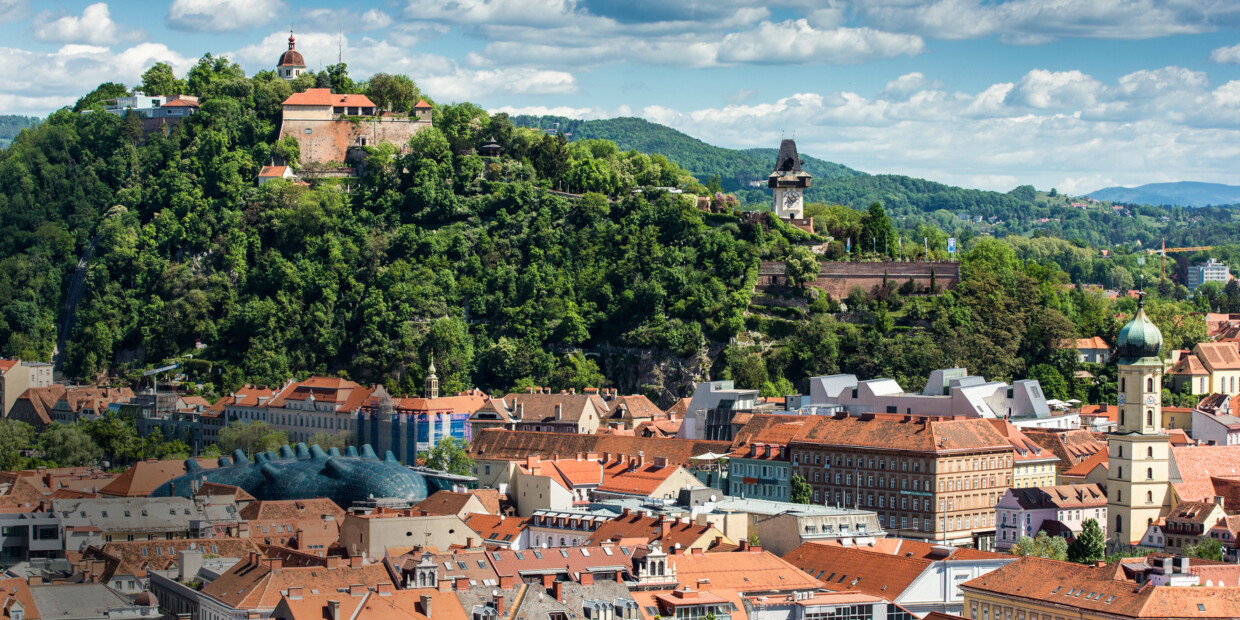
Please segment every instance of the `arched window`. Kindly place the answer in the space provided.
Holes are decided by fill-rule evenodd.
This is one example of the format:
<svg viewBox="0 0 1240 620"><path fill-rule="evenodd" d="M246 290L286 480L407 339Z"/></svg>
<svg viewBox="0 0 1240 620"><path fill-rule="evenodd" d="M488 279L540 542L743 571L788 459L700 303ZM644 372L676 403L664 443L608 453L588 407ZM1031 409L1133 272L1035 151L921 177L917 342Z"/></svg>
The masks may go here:
<svg viewBox="0 0 1240 620"><path fill-rule="evenodd" d="M1153 453L1153 448L1151 447L1147 447L1147 457L1149 458L1153 458L1154 454Z"/></svg>
<svg viewBox="0 0 1240 620"><path fill-rule="evenodd" d="M1152 503L1153 500L1152 495L1152 491L1147 491L1147 503Z"/></svg>
<svg viewBox="0 0 1240 620"><path fill-rule="evenodd" d="M1122 392L1126 392L1126 379L1121 377L1120 380L1120 387L1119 391Z"/></svg>
<svg viewBox="0 0 1240 620"><path fill-rule="evenodd" d="M1122 503L1122 490L1118 489L1116 491L1116 502L1118 503Z"/></svg>
<svg viewBox="0 0 1240 620"><path fill-rule="evenodd" d="M1147 468L1147 480L1153 480L1153 473L1152 468Z"/></svg>
<svg viewBox="0 0 1240 620"><path fill-rule="evenodd" d="M1154 380L1151 376L1150 378L1147 378L1147 386L1146 391L1152 393L1154 390Z"/></svg>
<svg viewBox="0 0 1240 620"><path fill-rule="evenodd" d="M1123 522L1122 515L1116 515L1115 528L1116 533L1119 533L1123 531Z"/></svg>
<svg viewBox="0 0 1240 620"><path fill-rule="evenodd" d="M1119 423L1122 427L1125 423L1125 414L1123 410L1122 409L1119 413Z"/></svg>
<svg viewBox="0 0 1240 620"><path fill-rule="evenodd" d="M1151 410L1147 410L1146 421L1147 426L1153 426L1153 413L1152 408Z"/></svg>

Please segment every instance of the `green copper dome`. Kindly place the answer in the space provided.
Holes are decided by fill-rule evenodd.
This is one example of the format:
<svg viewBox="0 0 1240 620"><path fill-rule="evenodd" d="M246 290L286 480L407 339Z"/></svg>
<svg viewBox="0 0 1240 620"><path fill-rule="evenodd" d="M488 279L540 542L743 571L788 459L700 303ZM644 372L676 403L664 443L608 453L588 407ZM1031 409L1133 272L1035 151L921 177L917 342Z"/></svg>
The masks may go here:
<svg viewBox="0 0 1240 620"><path fill-rule="evenodd" d="M1154 323L1149 319L1144 310L1144 294L1139 299L1137 316L1119 331L1117 339L1117 354L1120 358L1122 363L1131 363L1144 358L1157 358L1162 348L1162 336L1160 331Z"/></svg>

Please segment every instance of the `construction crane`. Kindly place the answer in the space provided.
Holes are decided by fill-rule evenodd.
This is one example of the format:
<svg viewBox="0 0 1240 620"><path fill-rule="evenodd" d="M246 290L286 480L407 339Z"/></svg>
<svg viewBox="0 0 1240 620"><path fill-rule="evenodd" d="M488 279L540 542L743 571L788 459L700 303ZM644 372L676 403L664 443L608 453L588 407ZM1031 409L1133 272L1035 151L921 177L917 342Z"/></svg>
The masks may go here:
<svg viewBox="0 0 1240 620"><path fill-rule="evenodd" d="M1160 267L1162 278L1166 279L1165 270L1165 259L1167 253L1195 252L1212 250L1212 246L1180 247L1167 248L1165 244L1165 237L1161 245L1161 249L1150 249L1145 251L1150 255L1157 254L1161 256L1161 262Z"/></svg>

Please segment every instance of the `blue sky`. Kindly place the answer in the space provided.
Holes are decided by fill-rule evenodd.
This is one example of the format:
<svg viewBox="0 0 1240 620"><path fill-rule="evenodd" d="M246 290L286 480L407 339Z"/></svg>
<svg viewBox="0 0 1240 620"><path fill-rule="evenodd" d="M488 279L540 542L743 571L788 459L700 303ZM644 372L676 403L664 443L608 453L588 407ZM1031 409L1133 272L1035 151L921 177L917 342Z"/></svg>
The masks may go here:
<svg viewBox="0 0 1240 620"><path fill-rule="evenodd" d="M908 174L948 183L1004 191L1022 183L1080 193L1106 186L1182 180L1240 183L1240 0L776 0L761 4L736 0L387 0L323 3L284 0L140 0L134 1L0 0L0 113L47 114L107 79L136 84L143 69L162 59L183 72L204 52L227 54L251 73L272 67L285 47L290 24L312 69L334 63L339 49L356 79L381 71L410 74L436 101L473 101L495 112L554 113L585 118L638 116L669 125L712 144L731 147L776 146L781 136L796 136L803 152L870 172Z"/></svg>

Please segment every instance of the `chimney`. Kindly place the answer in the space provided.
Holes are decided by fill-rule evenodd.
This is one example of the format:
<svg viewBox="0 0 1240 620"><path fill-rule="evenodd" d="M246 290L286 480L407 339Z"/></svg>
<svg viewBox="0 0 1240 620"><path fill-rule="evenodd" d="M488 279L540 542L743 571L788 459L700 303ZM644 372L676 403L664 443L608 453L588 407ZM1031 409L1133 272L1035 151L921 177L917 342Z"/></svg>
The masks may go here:
<svg viewBox="0 0 1240 620"><path fill-rule="evenodd" d="M272 558L267 561L268 565L271 570L279 570L283 568L283 558Z"/></svg>
<svg viewBox="0 0 1240 620"><path fill-rule="evenodd" d="M739 546L738 550L743 552L744 551L748 551L749 547L749 544L747 540L742 540L739 542Z"/></svg>
<svg viewBox="0 0 1240 620"><path fill-rule="evenodd" d="M654 457L654 466L660 468L664 468L669 465L667 457Z"/></svg>
<svg viewBox="0 0 1240 620"><path fill-rule="evenodd" d="M593 573L586 571L582 571L579 575L579 583L584 586L589 586L594 584Z"/></svg>
<svg viewBox="0 0 1240 620"><path fill-rule="evenodd" d="M453 582L446 579L438 579L437 582L438 591L443 592L451 592L454 584Z"/></svg>
<svg viewBox="0 0 1240 620"><path fill-rule="evenodd" d="M1214 503L1221 508L1225 508L1224 504L1225 502L1225 496L1214 496Z"/></svg>
<svg viewBox="0 0 1240 620"><path fill-rule="evenodd" d="M631 516L631 509L626 507L622 511L622 517L627 517Z"/></svg>
<svg viewBox="0 0 1240 620"><path fill-rule="evenodd" d="M551 590L551 594L555 600L563 602L563 581L554 581Z"/></svg>
<svg viewBox="0 0 1240 620"><path fill-rule="evenodd" d="M510 575L501 575L499 581L499 585L500 589L512 589L514 586L514 578Z"/></svg>
<svg viewBox="0 0 1240 620"><path fill-rule="evenodd" d="M465 591L469 589L469 578L466 576L457 576L454 581L454 588L456 592Z"/></svg>
<svg viewBox="0 0 1240 620"><path fill-rule="evenodd" d="M428 619L432 618L432 597L429 595L422 595L420 599L422 607L422 614L428 618Z"/></svg>
<svg viewBox="0 0 1240 620"><path fill-rule="evenodd" d="M381 596L387 596L391 595L394 591L394 587L392 583L386 582L376 584L376 593Z"/></svg>
<svg viewBox="0 0 1240 620"><path fill-rule="evenodd" d="M325 559L325 564L326 568L331 569L339 568L341 562L341 558L336 556L330 556Z"/></svg>
<svg viewBox="0 0 1240 620"><path fill-rule="evenodd" d="M692 556L703 556L704 554L704 550L700 548L692 548L690 551Z"/></svg>
<svg viewBox="0 0 1240 620"><path fill-rule="evenodd" d="M495 597L495 608L498 615L502 618L504 613L504 596L500 595Z"/></svg>
<svg viewBox="0 0 1240 620"><path fill-rule="evenodd" d="M554 419L558 421L562 419L562 403L555 403L555 412Z"/></svg>
<svg viewBox="0 0 1240 620"><path fill-rule="evenodd" d="M669 521L664 520L660 525L660 538L666 542L666 541L670 534L672 525L673 524Z"/></svg>
<svg viewBox="0 0 1240 620"><path fill-rule="evenodd" d="M350 596L362 596L366 594L368 590L367 586L363 584L350 584L348 592Z"/></svg>
<svg viewBox="0 0 1240 620"><path fill-rule="evenodd" d="M290 599L298 599L302 598L303 594L303 588L299 586L290 586L287 591L287 597Z"/></svg>
<svg viewBox="0 0 1240 620"><path fill-rule="evenodd" d="M340 615L340 609L341 603L337 600L328 600L328 620L341 620Z"/></svg>
<svg viewBox="0 0 1240 620"><path fill-rule="evenodd" d="M527 460L526 467L532 470L539 465L540 460L539 456L535 455L527 455Z"/></svg>
<svg viewBox="0 0 1240 620"><path fill-rule="evenodd" d="M637 457L637 467L644 467L645 463L644 451L639 451Z"/></svg>
<svg viewBox="0 0 1240 620"><path fill-rule="evenodd" d="M360 556L351 556L349 559L349 566L352 568L358 568L363 566L364 557Z"/></svg>
<svg viewBox="0 0 1240 620"><path fill-rule="evenodd" d="M526 388L526 393L529 394L533 394L535 390L535 388L531 386Z"/></svg>
<svg viewBox="0 0 1240 620"><path fill-rule="evenodd" d="M542 577L542 586L550 588L555 583L556 575L554 574L543 574Z"/></svg>
<svg viewBox="0 0 1240 620"><path fill-rule="evenodd" d="M570 395L575 395L576 393L576 389L574 388L569 388L568 392L569 392Z"/></svg>

